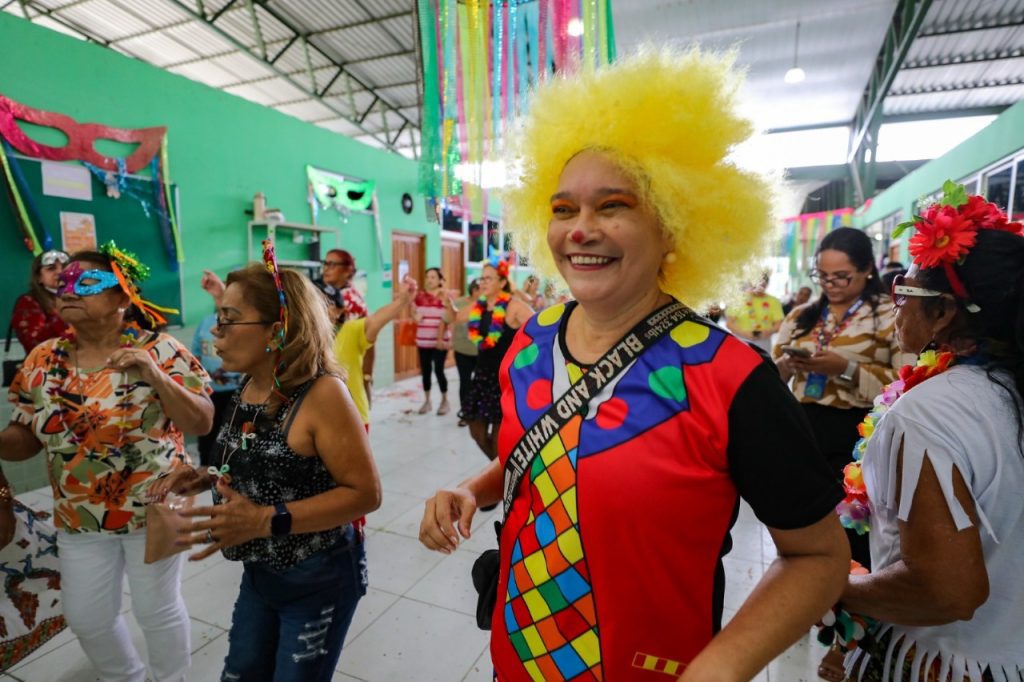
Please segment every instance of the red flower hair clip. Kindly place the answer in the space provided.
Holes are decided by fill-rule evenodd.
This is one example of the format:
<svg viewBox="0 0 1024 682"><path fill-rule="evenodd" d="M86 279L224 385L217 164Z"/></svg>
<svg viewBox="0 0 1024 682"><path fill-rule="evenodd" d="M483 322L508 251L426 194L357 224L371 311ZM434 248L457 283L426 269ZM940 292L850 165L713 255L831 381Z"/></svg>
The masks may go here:
<svg viewBox="0 0 1024 682"><path fill-rule="evenodd" d="M943 185L944 196L925 211L923 216L915 216L913 220L902 223L893 231L892 238L898 238L906 229L914 228L917 232L909 241L909 251L915 264L924 269L939 267L943 268L956 297L966 302L967 309L971 312L977 312L981 309L971 302L964 286L952 265L962 263L976 242L979 229L991 229L1005 231L1020 235L1024 234L1024 227L1021 223L1009 221L1005 213L995 205L978 195L968 196L964 186L948 180Z"/></svg>

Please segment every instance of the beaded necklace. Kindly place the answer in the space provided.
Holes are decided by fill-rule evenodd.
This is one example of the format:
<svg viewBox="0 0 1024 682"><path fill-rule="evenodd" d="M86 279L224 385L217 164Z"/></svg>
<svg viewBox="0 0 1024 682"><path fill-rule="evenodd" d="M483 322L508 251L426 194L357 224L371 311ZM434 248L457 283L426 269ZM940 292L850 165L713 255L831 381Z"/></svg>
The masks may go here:
<svg viewBox="0 0 1024 682"><path fill-rule="evenodd" d="M74 424L70 414L84 410L87 396L79 367L76 336L73 330L69 328L56 341L54 355L56 361L47 369L47 375L56 379L60 384L49 389L50 396L59 406L56 412L63 421L73 443L79 445L83 439L74 432ZM121 348L134 348L145 333L135 322L123 325L119 340ZM122 397L118 407L128 400L128 389L127 370L123 370L116 390ZM122 443L125 430L129 426L124 419L125 410L121 409L116 441L118 446ZM85 418L88 434L95 435L92 419ZM73 386L77 388L77 401L68 397ZM72 364L73 372L69 373L66 365ZM66 383L70 375L71 381ZM75 355L72 361L72 351Z"/></svg>
<svg viewBox="0 0 1024 682"><path fill-rule="evenodd" d="M266 405L265 403L259 405L252 418L242 423L238 440L231 442L226 438L221 452L221 467L209 466L206 472L215 480L220 479L226 484L230 484L231 480L229 463L234 454L240 450L247 451L251 440L256 439L256 421ZM228 423L227 433L229 438L234 427L235 419L241 399L240 394ZM229 443L233 448L228 452Z"/></svg>
<svg viewBox="0 0 1024 682"><path fill-rule="evenodd" d="M501 292L496 300L491 315L490 325L485 337L480 330L482 316L487 307L487 296L481 296L474 304L470 311L468 319L467 332L469 340L484 350L492 348L496 345L503 332L508 305L512 296L506 292Z"/></svg>
<svg viewBox="0 0 1024 682"><path fill-rule="evenodd" d="M916 364L902 367L897 380L887 385L875 399L873 408L858 427L860 438L853 448L853 461L844 468L844 487L846 496L836 509L842 525L862 535L869 531L870 504L862 472L862 459L878 422L902 395L926 380L948 370L957 358L953 352L929 350L920 354Z"/></svg>

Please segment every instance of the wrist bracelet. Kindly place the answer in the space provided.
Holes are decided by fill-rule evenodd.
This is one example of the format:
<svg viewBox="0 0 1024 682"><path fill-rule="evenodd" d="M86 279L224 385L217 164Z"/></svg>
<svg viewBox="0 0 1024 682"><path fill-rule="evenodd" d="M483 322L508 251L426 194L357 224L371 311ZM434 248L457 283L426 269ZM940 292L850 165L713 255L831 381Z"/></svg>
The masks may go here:
<svg viewBox="0 0 1024 682"><path fill-rule="evenodd" d="M14 492L12 488L9 484L4 484L6 485L0 486L0 502L9 501L13 501L14 497Z"/></svg>

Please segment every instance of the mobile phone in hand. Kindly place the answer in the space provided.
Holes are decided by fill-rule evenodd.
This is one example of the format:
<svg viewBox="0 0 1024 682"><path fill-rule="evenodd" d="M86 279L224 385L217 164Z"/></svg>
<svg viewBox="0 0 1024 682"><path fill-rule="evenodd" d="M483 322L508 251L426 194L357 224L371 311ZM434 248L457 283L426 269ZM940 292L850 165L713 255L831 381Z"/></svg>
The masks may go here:
<svg viewBox="0 0 1024 682"><path fill-rule="evenodd" d="M782 352L794 357L805 358L810 358L813 354L808 350L801 347L787 345L781 347Z"/></svg>

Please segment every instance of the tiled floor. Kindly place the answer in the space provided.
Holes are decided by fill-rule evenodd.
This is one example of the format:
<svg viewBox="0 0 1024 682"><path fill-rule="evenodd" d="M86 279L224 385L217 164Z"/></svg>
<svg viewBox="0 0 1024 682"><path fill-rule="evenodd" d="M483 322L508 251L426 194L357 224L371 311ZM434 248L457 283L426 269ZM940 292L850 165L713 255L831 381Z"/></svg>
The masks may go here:
<svg viewBox="0 0 1024 682"><path fill-rule="evenodd" d="M476 516L473 535L451 556L428 552L416 540L424 499L437 488L457 483L487 463L464 429L456 427L456 417L408 414L419 403L415 382L404 382L377 394L372 416L371 440L385 491L383 506L369 518L370 591L358 608L334 679L373 682L427 682L490 681L487 634L476 628L474 618L475 596L470 579L470 568L478 553L496 544L491 523L496 512ZM217 680L227 648L227 632L240 574L239 566L218 557L187 564L182 587L192 622L193 662L190 680L204 682ZM733 531L735 547L725 561L727 573L726 617L735 612L774 556L773 545L764 529L745 508ZM0 681L49 682L91 682L97 679L71 632L66 630L8 673ZM756 678L760 682L793 682L817 680L814 671L823 649L807 636ZM35 491L18 497L35 508L52 508L47 491ZM137 646L142 650L142 637L129 614ZM452 381L453 396L457 393L457 381ZM131 609L126 597L124 611Z"/></svg>

